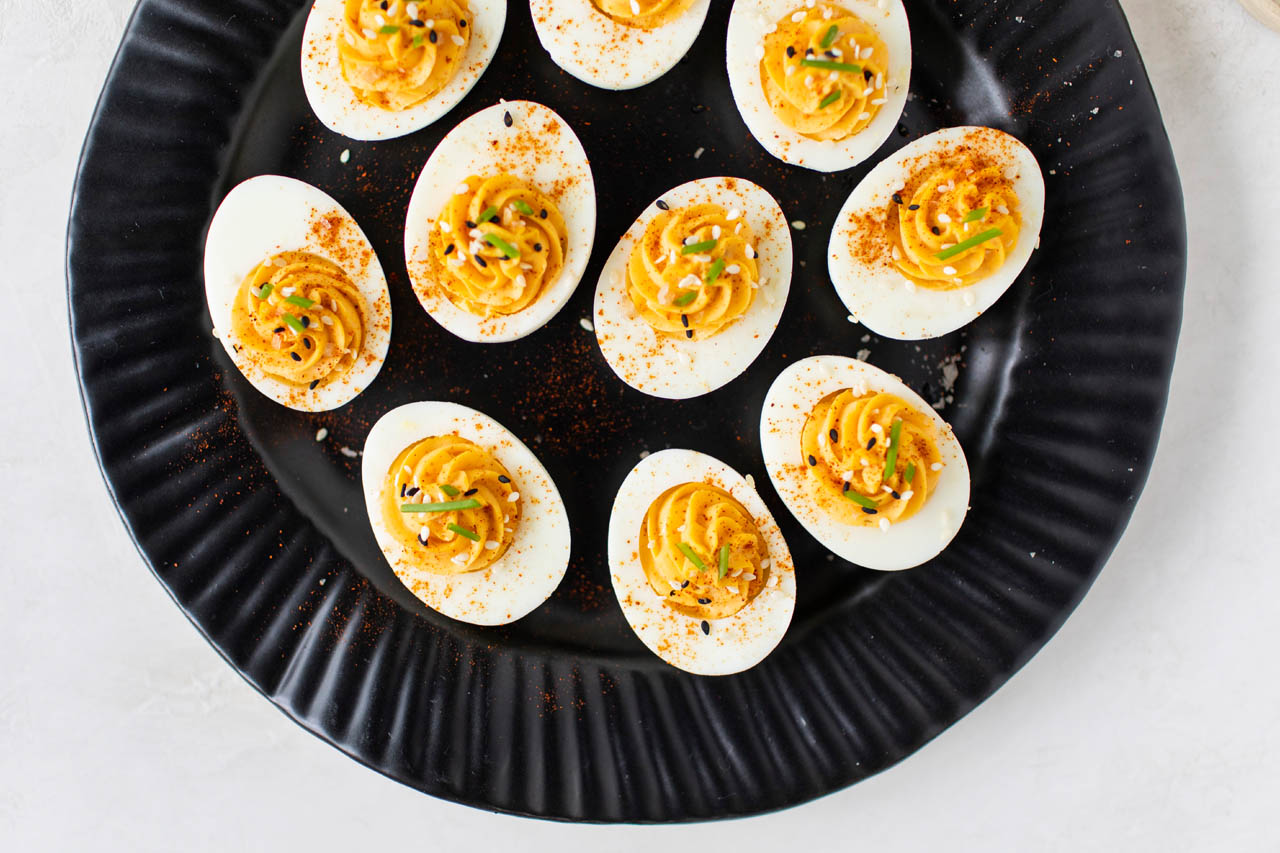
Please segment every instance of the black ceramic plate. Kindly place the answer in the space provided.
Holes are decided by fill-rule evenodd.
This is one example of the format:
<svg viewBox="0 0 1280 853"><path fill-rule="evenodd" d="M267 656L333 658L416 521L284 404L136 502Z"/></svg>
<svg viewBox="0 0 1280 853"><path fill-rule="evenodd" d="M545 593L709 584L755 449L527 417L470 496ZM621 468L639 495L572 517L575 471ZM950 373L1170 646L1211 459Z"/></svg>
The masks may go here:
<svg viewBox="0 0 1280 853"><path fill-rule="evenodd" d="M942 125L991 124L1023 138L1042 162L1049 194L1042 246L1027 271L992 310L962 332L920 344L883 341L848 323L824 270L826 236L844 197L875 161L831 177L784 166L751 140L730 98L722 54L729 3L717 0L690 55L663 79L634 92L595 91L560 72L535 41L525 2L513 2L497 58L473 92L439 124L406 138L371 144L349 142L322 129L305 104L298 66L303 0L142 0L126 33L88 135L70 213L68 271L72 335L90 429L109 487L144 558L181 608L242 675L301 725L378 771L437 796L504 811L567 819L659 821L729 817L789 806L859 780L905 757L983 700L1042 645L1083 595L1121 533L1145 478L1161 421L1180 317L1186 243L1179 183L1158 111L1121 9L1105 0L908 0L915 55L912 101L880 156ZM518 343L484 346L459 342L430 321L412 296L403 267L401 225L416 171L452 124L497 100L529 97L555 107L578 131L596 172L600 213L594 260L573 300L545 329ZM572 564L558 592L531 616L503 629L476 629L429 612L394 579L367 527L352 449L381 414L409 400L459 400L495 416L534 448L561 488L574 526ZM772 344L743 376L712 395L680 403L646 398L615 379L584 328L599 267L621 232L660 188L718 173L746 176L771 190L791 219L802 220L791 300ZM370 390L336 414L306 415L271 404L241 378L212 337L200 279L204 230L218 201L236 181L264 172L296 176L328 190L365 226L389 274L396 328L385 368ZM758 413L770 380L797 357L862 351L932 399L942 400L973 467L972 511L954 544L933 562L907 573L877 574L834 559L796 525L769 485L758 453ZM799 599L790 633L766 662L736 677L697 679L651 656L627 627L611 591L603 550L611 496L642 450L669 446L703 449L756 478L797 560Z"/></svg>

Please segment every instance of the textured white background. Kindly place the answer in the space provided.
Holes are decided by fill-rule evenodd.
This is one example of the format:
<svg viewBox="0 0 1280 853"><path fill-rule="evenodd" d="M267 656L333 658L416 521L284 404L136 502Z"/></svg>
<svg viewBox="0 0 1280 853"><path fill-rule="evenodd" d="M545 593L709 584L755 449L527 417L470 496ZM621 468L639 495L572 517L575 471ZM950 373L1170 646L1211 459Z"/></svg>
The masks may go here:
<svg viewBox="0 0 1280 853"><path fill-rule="evenodd" d="M0 0L0 120L0 251L8 344L0 365L7 402L0 410L4 592L0 602L0 833L5 849L387 849L484 845L488 849L652 848L780 850L802 837L852 850L945 849L986 850L1276 850L1280 845L1280 666L1280 534L1275 433L1277 418L1276 327L1280 314L1275 225L1280 211L1280 41L1228 0L1129 0L1125 4L1170 127L1187 197L1192 249L1185 318L1169 413L1153 474L1126 535L1091 593L1050 645L983 706L905 763L861 785L784 813L729 824L664 828L574 827L496 816L424 797L364 769L297 728L239 679L200 638L146 571L107 500L87 440L69 356L62 267L65 218L75 155L132 0Z"/></svg>

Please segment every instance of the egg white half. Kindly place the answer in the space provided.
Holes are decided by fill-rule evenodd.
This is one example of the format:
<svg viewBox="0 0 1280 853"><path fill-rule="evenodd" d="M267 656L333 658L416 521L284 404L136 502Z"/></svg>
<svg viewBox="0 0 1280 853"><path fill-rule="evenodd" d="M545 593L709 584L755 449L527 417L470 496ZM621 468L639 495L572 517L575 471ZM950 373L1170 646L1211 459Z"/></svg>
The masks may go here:
<svg viewBox="0 0 1280 853"><path fill-rule="evenodd" d="M646 85L668 72L688 51L701 32L711 0L697 0L678 18L660 27L648 30L619 23L595 7L590 0L529 0L536 35L555 63L569 74L590 85L605 89L624 90Z"/></svg>
<svg viewBox="0 0 1280 853"><path fill-rule="evenodd" d="M950 426L918 395L896 377L865 362L841 356L818 355L793 363L776 378L767 393L762 410L760 429L762 455L772 483L788 509L812 536L838 556L866 568L884 571L906 570L930 560L945 548L960 529L968 509L971 479L965 455ZM843 524L824 512L812 498L801 453L801 438L804 425L815 405L829 394L848 388L861 392L886 392L896 395L933 420L936 428L935 439L944 464L937 486L920 510L904 521L892 524L888 529Z"/></svg>
<svg viewBox="0 0 1280 853"><path fill-rule="evenodd" d="M1044 218L1045 188L1041 169L1032 152L1017 139L1001 131L983 127L957 127L941 130L916 140L873 168L851 193L838 216L828 244L828 270L839 298L858 321L881 336L911 340L937 337L965 326L986 311L1003 295L1026 267L1037 245ZM881 222L894 193L906 186L913 166L931 153L951 148L959 142L983 151L1014 175L1012 183L1019 200L1022 218L1018 241L999 270L976 284L946 292L919 287L907 281L892 265L889 242L881 227L876 237L883 250L872 264L855 258L850 246L865 244L869 216Z"/></svg>
<svg viewBox="0 0 1280 853"><path fill-rule="evenodd" d="M301 56L301 69L304 92L316 116L329 129L352 140L371 141L403 136L434 123L460 102L478 81L496 53L505 25L507 6L506 0L468 0L472 18L467 24L473 29L465 55L451 80L435 95L406 110L390 111L360 101L342 75L337 41L341 36L345 0L315 0L304 29Z"/></svg>
<svg viewBox="0 0 1280 853"><path fill-rule="evenodd" d="M777 646L789 626L794 609L796 590L793 564L785 539L768 509L752 484L730 467L711 456L690 450L670 449L649 455L633 468L619 488L611 514L608 535L608 557L613 588L628 623L648 649L673 666L698 675L726 675L746 670L760 662ZM732 616L708 621L710 633L703 633L700 620L672 609L648 584L639 557L639 535L650 504L668 489L691 481L712 484L728 492L751 513L773 561L769 570L775 578L747 606Z"/></svg>
<svg viewBox="0 0 1280 853"><path fill-rule="evenodd" d="M763 56L763 39L784 15L807 8L803 0L735 0L730 16L726 41L726 60L732 96L751 134L770 154L787 163L822 172L833 172L851 168L874 154L896 128L907 100L912 66L911 38L907 14L900 0L839 0L817 6L838 5L855 14L876 30L890 53L890 68L886 86L886 102L868 126L857 134L840 141L813 140L784 124L770 108L761 83L759 64Z"/></svg>
<svg viewBox="0 0 1280 853"><path fill-rule="evenodd" d="M315 412L330 410L346 404L372 383L383 365L389 346L391 331L391 306L386 278L373 247L357 223L337 201L310 184L283 176L261 175L240 183L223 199L211 221L205 243L204 270L206 297L215 335L242 374L259 392L290 408ZM230 331L232 306L244 278L264 260L282 251L307 251L339 263L363 296L370 312L361 356L343 378L313 389L297 388L269 376L238 352ZM338 229L321 239L312 227L320 221L340 221Z"/></svg>
<svg viewBox="0 0 1280 853"><path fill-rule="evenodd" d="M451 618L478 625L499 625L515 621L535 609L555 591L565 574L570 554L570 525L563 501L551 477L530 449L497 421L480 412L458 404L438 401L423 401L403 405L386 413L369 432L364 448L361 473L366 507L375 538L397 576L416 583L408 588L429 607ZM391 465L403 450L425 437L455 434L488 449L508 470L519 489L521 513L515 539L503 556L482 571L445 575L422 571L383 522L379 504Z"/></svg>
<svg viewBox="0 0 1280 853"><path fill-rule="evenodd" d="M770 192L745 179L732 177L701 178L673 188L649 204L617 244L604 265L595 293L593 317L598 344L611 368L626 384L654 397L684 399L708 393L732 381L745 370L766 347L779 322L790 290L793 256L790 232L784 213ZM729 211L738 210L757 238L757 263L762 284L746 314L714 336L700 341L675 339L660 335L640 317L626 291L626 269L632 250L650 221L659 214L658 199L674 209L700 203L714 202Z"/></svg>
<svg viewBox="0 0 1280 853"><path fill-rule="evenodd" d="M410 201L405 224L405 256L408 273L418 299L428 313L448 331L468 341L491 343L510 341L529 335L550 321L574 292L587 265L593 245L596 221L595 183L585 151L571 127L552 109L529 100L498 103L467 118L444 137L421 170ZM433 290L433 269L428 236L457 185L469 175L487 176L505 171L535 186L552 197L562 213L567 231L564 264L558 279L547 284L530 306L515 314L480 317L460 308ZM505 115L513 117L511 127L506 126Z"/></svg>

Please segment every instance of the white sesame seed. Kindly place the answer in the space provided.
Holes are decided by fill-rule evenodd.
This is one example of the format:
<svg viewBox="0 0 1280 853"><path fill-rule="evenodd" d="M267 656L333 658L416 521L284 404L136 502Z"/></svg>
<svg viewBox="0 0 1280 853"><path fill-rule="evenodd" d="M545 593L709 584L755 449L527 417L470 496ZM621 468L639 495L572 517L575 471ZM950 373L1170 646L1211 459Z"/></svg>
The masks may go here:
<svg viewBox="0 0 1280 853"><path fill-rule="evenodd" d="M740 264L731 264L725 267L725 272L731 275L738 274L741 270Z"/></svg>
<svg viewBox="0 0 1280 853"><path fill-rule="evenodd" d="M870 101L871 104L877 106L885 104L888 100L885 98L877 98Z"/></svg>
<svg viewBox="0 0 1280 853"><path fill-rule="evenodd" d="M901 499L905 501L912 498L914 493L913 490L908 490L901 493Z"/></svg>
<svg viewBox="0 0 1280 853"><path fill-rule="evenodd" d="M406 13L413 19L417 19L418 8L418 4L410 2L406 6Z"/></svg>
<svg viewBox="0 0 1280 853"><path fill-rule="evenodd" d="M970 306L976 302L976 297L972 291L965 291L962 296L962 300L965 305Z"/></svg>
<svg viewBox="0 0 1280 853"><path fill-rule="evenodd" d="M317 432L315 436L315 441L319 442L324 440L328 437L328 432L327 428L321 427Z"/></svg>
<svg viewBox="0 0 1280 853"><path fill-rule="evenodd" d="M429 541L430 535L430 531L428 526L422 526L419 532L419 538L424 544Z"/></svg>
<svg viewBox="0 0 1280 853"><path fill-rule="evenodd" d="M722 229L720 225L714 225L712 229L712 238L718 240L719 240L722 234Z"/></svg>
<svg viewBox="0 0 1280 853"><path fill-rule="evenodd" d="M860 121L866 121L871 117L869 112L863 112L859 114L858 119Z"/></svg>
<svg viewBox="0 0 1280 853"><path fill-rule="evenodd" d="M359 456L359 452L352 449L346 446L343 446L339 449L343 456L350 458L355 458Z"/></svg>
<svg viewBox="0 0 1280 853"><path fill-rule="evenodd" d="M460 565L465 564L469 559L469 554L465 553L460 553L454 556L451 561L455 564Z"/></svg>
<svg viewBox="0 0 1280 853"><path fill-rule="evenodd" d="M806 227L806 223L801 220L795 220L791 222L791 226L798 231L803 231Z"/></svg>
<svg viewBox="0 0 1280 853"><path fill-rule="evenodd" d="M996 207L996 212L1002 215L1009 215L1009 207L1002 205Z"/></svg>
<svg viewBox="0 0 1280 853"><path fill-rule="evenodd" d="M937 221L944 224L948 224L952 221L951 217L945 213L939 213L937 216Z"/></svg>
<svg viewBox="0 0 1280 853"><path fill-rule="evenodd" d="M873 423L870 428L872 432L879 435L883 433L883 427L877 423Z"/></svg>
<svg viewBox="0 0 1280 853"><path fill-rule="evenodd" d="M454 44L460 46L464 45L467 42L459 35L455 34L451 37Z"/></svg>
<svg viewBox="0 0 1280 853"><path fill-rule="evenodd" d="M957 269L951 266L947 266L943 268L944 274L948 276L955 276L957 273Z"/></svg>
<svg viewBox="0 0 1280 853"><path fill-rule="evenodd" d="M841 478L843 482L851 482L853 475L853 471L846 471L842 473Z"/></svg>
<svg viewBox="0 0 1280 853"><path fill-rule="evenodd" d="M883 73L878 73L875 79L875 85L874 83L876 89L882 89L884 86L884 77Z"/></svg>
<svg viewBox="0 0 1280 853"><path fill-rule="evenodd" d="M887 532L890 527L890 523L887 518L881 517L878 522L880 530L883 532Z"/></svg>
<svg viewBox="0 0 1280 853"><path fill-rule="evenodd" d="M640 8L638 0L631 0L630 5L631 11L633 15L640 15Z"/></svg>
<svg viewBox="0 0 1280 853"><path fill-rule="evenodd" d="M705 151L705 147L700 147L696 149L693 155L695 159L699 159Z"/></svg>
<svg viewBox="0 0 1280 853"><path fill-rule="evenodd" d="M678 590L682 588L682 582L674 579L669 579L668 582L673 590ZM655 540L651 542L651 550L655 550L658 543Z"/></svg>
<svg viewBox="0 0 1280 853"><path fill-rule="evenodd" d="M376 37L376 33L369 29L363 29L362 32L365 38L371 40Z"/></svg>
<svg viewBox="0 0 1280 853"><path fill-rule="evenodd" d="M585 318L580 318L579 325L585 330L589 332L594 331L594 326L590 319L583 317Z"/></svg>
<svg viewBox="0 0 1280 853"><path fill-rule="evenodd" d="M746 573L741 576L744 581L750 582L755 580L757 576L753 573Z"/></svg>
<svg viewBox="0 0 1280 853"><path fill-rule="evenodd" d="M451 223L444 219L440 219L438 223L441 231L445 233L451 233L452 229Z"/></svg>
<svg viewBox="0 0 1280 853"><path fill-rule="evenodd" d="M521 495L517 492L513 491L507 497L507 501L513 503L518 501Z"/></svg>
<svg viewBox="0 0 1280 853"><path fill-rule="evenodd" d="M764 558L760 563L761 569L768 569L771 565L771 558Z"/></svg>
<svg viewBox="0 0 1280 853"><path fill-rule="evenodd" d="M931 470L936 472L942 470L943 466L942 463L936 462L931 464L930 469Z"/></svg>
<svg viewBox="0 0 1280 853"><path fill-rule="evenodd" d="M346 164L350 159L350 149L345 149L340 153L339 159L341 163Z"/></svg>
<svg viewBox="0 0 1280 853"><path fill-rule="evenodd" d="M498 549L500 543L494 540L487 540L484 545L485 549L490 551Z"/></svg>
<svg viewBox="0 0 1280 853"><path fill-rule="evenodd" d="M790 16L793 23L798 23L804 20L806 16L806 13L799 11Z"/></svg>
<svg viewBox="0 0 1280 853"><path fill-rule="evenodd" d="M747 259L753 259L757 257L757 254L755 248L749 244L745 248Z"/></svg>

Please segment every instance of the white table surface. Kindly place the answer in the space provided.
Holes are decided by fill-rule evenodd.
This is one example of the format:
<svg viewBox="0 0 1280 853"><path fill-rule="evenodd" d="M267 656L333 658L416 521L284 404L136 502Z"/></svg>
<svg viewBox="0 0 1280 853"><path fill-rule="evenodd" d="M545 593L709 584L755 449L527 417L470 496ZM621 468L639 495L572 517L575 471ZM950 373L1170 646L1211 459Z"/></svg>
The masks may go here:
<svg viewBox="0 0 1280 853"><path fill-rule="evenodd" d="M12 347L0 363L8 403L0 409L0 515L5 533L4 594L0 604L0 837L6 850L392 849L396 846L561 850L584 843L614 849L780 850L795 838L824 839L847 850L1276 850L1280 845L1280 667L1280 471L1272 441L1279 417L1276 330L1280 315L1280 41L1229 0L1130 0L1124 3L1164 110L1186 190L1191 246L1185 317L1169 410L1153 473L1126 534L1089 596L1047 647L991 699L905 763L860 785L787 812L725 824L676 827L577 827L498 816L428 798L364 769L292 724L220 660L146 571L108 500L91 454L72 370L64 302L63 235L73 171L85 126L133 0L0 0L0 118L0 254Z"/></svg>

